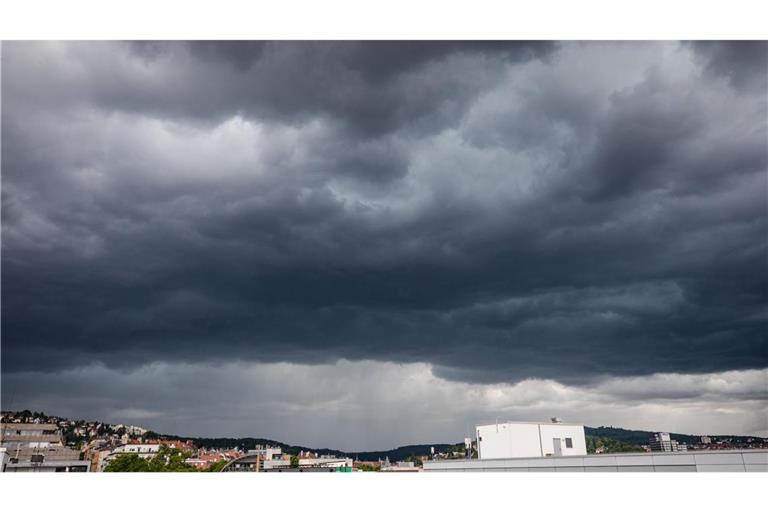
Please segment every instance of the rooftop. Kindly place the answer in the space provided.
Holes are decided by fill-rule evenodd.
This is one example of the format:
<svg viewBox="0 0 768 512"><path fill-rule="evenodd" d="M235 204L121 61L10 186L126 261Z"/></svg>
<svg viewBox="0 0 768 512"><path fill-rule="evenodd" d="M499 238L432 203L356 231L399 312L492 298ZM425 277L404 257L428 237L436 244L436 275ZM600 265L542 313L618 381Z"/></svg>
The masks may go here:
<svg viewBox="0 0 768 512"><path fill-rule="evenodd" d="M671 471L694 472L712 471L739 472L751 471L768 472L768 450L719 450L717 451L625 453L569 456L554 456L498 459L466 459L431 461L424 461L424 471L529 471L583 472L598 471L621 472L654 472Z"/></svg>
<svg viewBox="0 0 768 512"><path fill-rule="evenodd" d="M58 424L18 423L1 423L0 426L3 430L21 430L25 431L36 430L58 430Z"/></svg>
<svg viewBox="0 0 768 512"><path fill-rule="evenodd" d="M521 424L544 425L554 425L577 426L584 426L583 423L573 423L558 421L559 422L554 422L550 420L540 421L506 421L498 421L491 423L476 425L476 428L507 424Z"/></svg>

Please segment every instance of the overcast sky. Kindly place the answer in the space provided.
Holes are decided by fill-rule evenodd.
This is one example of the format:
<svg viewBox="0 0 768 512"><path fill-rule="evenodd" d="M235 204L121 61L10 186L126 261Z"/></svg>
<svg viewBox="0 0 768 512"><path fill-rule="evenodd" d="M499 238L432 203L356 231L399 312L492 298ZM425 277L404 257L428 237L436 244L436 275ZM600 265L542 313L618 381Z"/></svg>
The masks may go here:
<svg viewBox="0 0 768 512"><path fill-rule="evenodd" d="M768 435L768 46L764 43L543 43L366 43L344 42L51 43L13 42L2 45L2 407L137 424L178 435L247 435L342 449L376 449L416 442L459 442L477 422L501 419L537 420L551 416L598 425L691 432Z"/></svg>

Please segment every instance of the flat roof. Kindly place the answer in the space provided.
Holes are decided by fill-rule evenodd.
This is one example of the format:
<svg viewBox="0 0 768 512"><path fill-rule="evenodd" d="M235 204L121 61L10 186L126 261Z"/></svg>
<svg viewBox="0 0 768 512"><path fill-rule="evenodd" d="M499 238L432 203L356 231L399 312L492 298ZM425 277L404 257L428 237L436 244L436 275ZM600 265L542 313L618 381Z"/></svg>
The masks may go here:
<svg viewBox="0 0 768 512"><path fill-rule="evenodd" d="M738 454L751 453L768 454L768 449L735 449L731 450L694 450L670 452L657 451L645 452L629 452L607 453L598 454L550 456L520 457L486 458L479 459L475 458L471 459L444 459L423 461L425 463L461 463L483 461L529 460L554 459L567 460L574 459L587 458L636 457L663 456L696 455L729 454Z"/></svg>
<svg viewBox="0 0 768 512"><path fill-rule="evenodd" d="M56 430L59 428L57 424L30 423L6 423L4 422L0 424L0 428L4 429L15 430Z"/></svg>
<svg viewBox="0 0 768 512"><path fill-rule="evenodd" d="M558 422L544 421L501 421L497 422L478 425L474 428L486 427L507 424L522 424L545 425L554 425L575 426L579 426L583 427L585 425L581 423Z"/></svg>
<svg viewBox="0 0 768 512"><path fill-rule="evenodd" d="M70 467L75 466L88 467L91 461L74 459L56 460L51 461L47 460L41 463L35 463L28 461L20 461L17 463L7 463L6 468L11 470L18 468L61 467Z"/></svg>
<svg viewBox="0 0 768 512"><path fill-rule="evenodd" d="M5 435L1 436L0 440L3 444L7 443L28 442L38 442L42 441L59 442L62 437L58 434L31 434L27 435L21 434L13 434L5 433Z"/></svg>
<svg viewBox="0 0 768 512"><path fill-rule="evenodd" d="M695 450L679 452L654 452L597 454L566 456L556 456L484 459L444 459L424 462L424 470L429 471L610 471L750 471L768 472L768 449L743 449L741 450Z"/></svg>

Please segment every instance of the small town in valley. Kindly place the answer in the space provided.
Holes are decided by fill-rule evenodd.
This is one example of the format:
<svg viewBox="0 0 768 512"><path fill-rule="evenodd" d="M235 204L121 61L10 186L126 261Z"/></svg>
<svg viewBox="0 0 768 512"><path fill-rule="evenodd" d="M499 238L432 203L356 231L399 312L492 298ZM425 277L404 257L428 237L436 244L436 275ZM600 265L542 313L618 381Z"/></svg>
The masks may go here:
<svg viewBox="0 0 768 512"><path fill-rule="evenodd" d="M456 444L411 445L379 452L348 452L288 445L274 440L251 438L189 438L157 433L140 426L73 419L26 411L3 411L0 435L1 472L384 472L507 471L540 472L708 472L768 472L768 438L750 436L694 435L628 430L612 427L586 427L582 424L565 422L556 417L540 422L511 421L477 425L473 435Z"/></svg>

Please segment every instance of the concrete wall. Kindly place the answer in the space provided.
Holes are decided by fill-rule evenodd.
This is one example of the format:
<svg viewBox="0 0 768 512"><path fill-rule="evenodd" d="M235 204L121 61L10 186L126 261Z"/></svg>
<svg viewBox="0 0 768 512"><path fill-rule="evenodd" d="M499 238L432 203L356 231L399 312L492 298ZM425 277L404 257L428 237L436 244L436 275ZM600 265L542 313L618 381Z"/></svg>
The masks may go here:
<svg viewBox="0 0 768 512"><path fill-rule="evenodd" d="M424 471L482 471L539 472L768 472L768 450L735 450L733 451L717 451L678 453L659 453L615 454L579 456L515 458L483 460L479 459L448 461L428 461L424 463Z"/></svg>

